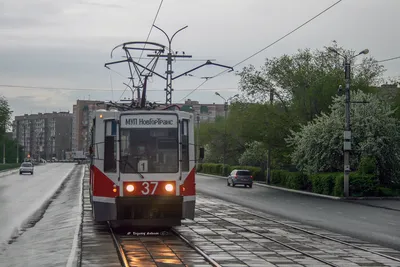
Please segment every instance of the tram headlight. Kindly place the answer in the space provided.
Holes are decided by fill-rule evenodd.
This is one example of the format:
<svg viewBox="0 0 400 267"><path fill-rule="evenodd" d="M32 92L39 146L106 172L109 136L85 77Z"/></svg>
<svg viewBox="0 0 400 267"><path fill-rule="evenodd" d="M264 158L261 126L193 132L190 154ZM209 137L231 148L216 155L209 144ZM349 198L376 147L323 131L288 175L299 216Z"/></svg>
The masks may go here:
<svg viewBox="0 0 400 267"><path fill-rule="evenodd" d="M165 190L169 192L172 192L174 188L172 184L166 184L165 186Z"/></svg>
<svg viewBox="0 0 400 267"><path fill-rule="evenodd" d="M133 192L134 190L134 186L130 184L131 185L127 185L126 190L129 192Z"/></svg>

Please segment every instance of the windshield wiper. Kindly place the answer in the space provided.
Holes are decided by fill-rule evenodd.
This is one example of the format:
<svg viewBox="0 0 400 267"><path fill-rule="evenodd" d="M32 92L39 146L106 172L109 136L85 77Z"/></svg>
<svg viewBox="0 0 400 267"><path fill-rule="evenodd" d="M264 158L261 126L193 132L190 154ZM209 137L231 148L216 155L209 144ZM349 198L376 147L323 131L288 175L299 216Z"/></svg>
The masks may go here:
<svg viewBox="0 0 400 267"><path fill-rule="evenodd" d="M134 171L134 173L136 173L140 175L143 180L144 178L144 177L135 167L131 165L127 159L122 159L124 160L119 160L124 163L125 163L124 167L124 171L125 173L126 165L129 165Z"/></svg>

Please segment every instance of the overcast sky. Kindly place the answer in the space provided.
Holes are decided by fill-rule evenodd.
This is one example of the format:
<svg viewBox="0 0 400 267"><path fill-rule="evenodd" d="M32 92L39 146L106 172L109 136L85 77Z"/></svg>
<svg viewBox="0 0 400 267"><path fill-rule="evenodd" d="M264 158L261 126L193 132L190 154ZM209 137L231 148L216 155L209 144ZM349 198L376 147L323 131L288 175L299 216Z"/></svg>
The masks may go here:
<svg viewBox="0 0 400 267"><path fill-rule="evenodd" d="M112 67L118 74L104 68L104 63L121 59L121 52L111 59L110 52L116 45L129 41L145 41L161 1L155 0L0 0L0 93L7 98L15 115L30 113L72 110L72 106L77 99L115 100L132 95L128 89L122 96L129 73L126 64ZM220 64L233 65L276 40L337 1L332 0L164 0L155 24L163 29L170 35L183 26L190 26L175 37L172 46L173 50L193 55L193 59L215 59ZM335 39L339 45L355 50L369 49L372 56L379 60L400 56L398 27L399 23L400 0L344 0L312 22L258 55L235 68L239 70L249 64L261 66L266 58L295 53L298 48L320 49L331 44ZM221 99L215 95L215 90L227 98L237 93L238 78L233 72L210 80L188 98L205 103L222 103ZM200 77L215 75L222 69L208 66L193 73L194 77L184 77L174 81L173 103L180 101L203 81ZM165 82L159 78L150 79L148 98L153 101L165 102ZM400 59L383 63L387 71L385 76L400 76ZM174 70L177 74L203 63L201 61L174 62ZM163 34L153 27L149 41L167 44ZM3 85L52 87L47 89L8 87ZM161 74L165 73L165 62L161 61L155 69Z"/></svg>

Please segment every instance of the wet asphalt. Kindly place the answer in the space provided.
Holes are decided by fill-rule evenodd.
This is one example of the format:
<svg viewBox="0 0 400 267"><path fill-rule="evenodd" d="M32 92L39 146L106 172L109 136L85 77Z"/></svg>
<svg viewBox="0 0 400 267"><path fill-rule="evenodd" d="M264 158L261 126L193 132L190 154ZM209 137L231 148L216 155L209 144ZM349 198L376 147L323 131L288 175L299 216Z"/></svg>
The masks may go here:
<svg viewBox="0 0 400 267"><path fill-rule="evenodd" d="M0 266L7 266L19 267L17 266L42 267L66 266L69 264L76 267L76 259L73 251L76 231L80 221L80 212L79 200L81 193L81 184L83 172L83 166L76 166L67 179L63 187L59 190L58 194L49 204L45 211L38 211L37 216L32 216L31 221L24 225L18 236L0 252Z"/></svg>

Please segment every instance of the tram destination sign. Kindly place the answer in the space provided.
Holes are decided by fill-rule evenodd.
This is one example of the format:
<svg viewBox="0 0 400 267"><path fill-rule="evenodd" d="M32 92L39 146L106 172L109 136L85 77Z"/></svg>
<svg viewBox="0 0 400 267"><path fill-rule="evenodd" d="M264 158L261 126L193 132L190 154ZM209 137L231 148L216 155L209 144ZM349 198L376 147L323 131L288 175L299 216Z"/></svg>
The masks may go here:
<svg viewBox="0 0 400 267"><path fill-rule="evenodd" d="M168 114L137 114L133 115L121 115L121 128L173 128L177 127L178 123L176 115Z"/></svg>

